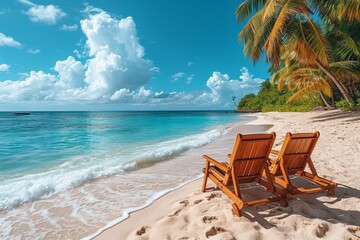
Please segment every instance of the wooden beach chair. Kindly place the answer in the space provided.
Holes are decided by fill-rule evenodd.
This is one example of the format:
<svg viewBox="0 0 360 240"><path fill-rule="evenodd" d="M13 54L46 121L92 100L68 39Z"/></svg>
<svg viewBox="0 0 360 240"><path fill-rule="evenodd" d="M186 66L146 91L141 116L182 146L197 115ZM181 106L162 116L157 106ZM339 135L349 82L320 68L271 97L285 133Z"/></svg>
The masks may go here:
<svg viewBox="0 0 360 240"><path fill-rule="evenodd" d="M268 167L268 158L276 136L274 132L270 134L254 134L244 135L238 134L231 154L229 154L230 162L219 162L204 154L203 157L206 161L206 165L204 169L204 177L202 189L202 193L206 191L207 179L209 178L215 183L217 187L225 193L234 202L232 204L234 212L237 216L241 216L240 210L244 207L276 201L281 201L283 206L287 206L286 197L283 193L274 187ZM275 196L268 198L264 198L246 202L242 199L239 184L242 183L250 183L255 182L261 184Z"/></svg>
<svg viewBox="0 0 360 240"><path fill-rule="evenodd" d="M280 151L275 150L271 150L271 153L277 155L276 159L270 159L271 163L270 169L274 178L274 182L285 188L290 194L311 193L327 191L329 195L334 195L334 191L336 187L336 183L318 176L312 160L311 155L318 140L320 133L316 131L315 133L299 133L295 134L287 133L281 149ZM290 176L295 174L316 184L316 187L304 188L294 186L293 182L290 178ZM305 172L305 166L309 166L311 172ZM278 177L283 175L283 178Z"/></svg>

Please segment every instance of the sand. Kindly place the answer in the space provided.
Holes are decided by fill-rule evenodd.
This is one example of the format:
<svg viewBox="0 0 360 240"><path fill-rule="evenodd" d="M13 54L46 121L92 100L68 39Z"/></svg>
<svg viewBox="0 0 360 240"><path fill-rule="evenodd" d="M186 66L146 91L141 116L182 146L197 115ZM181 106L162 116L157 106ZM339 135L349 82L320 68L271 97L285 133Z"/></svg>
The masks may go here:
<svg viewBox="0 0 360 240"><path fill-rule="evenodd" d="M258 119L249 123L249 128L237 128L230 132L225 139L215 142L217 151L210 152L213 157L221 161L225 160L227 151L231 151L234 138L237 132L247 133L256 126L273 125L265 128L267 132L276 132L275 148L280 148L286 132L308 132L319 131L321 135L313 154L313 160L319 175L337 182L338 186L333 197L329 197L325 192L320 193L294 196L289 203L289 207L282 207L277 203L266 204L243 208L241 217L235 216L232 212L230 199L220 191L216 189L202 193L201 189L202 179L198 179L180 188L165 195L146 208L131 214L129 218L101 233L94 239L120 239L154 240L171 239L178 240L193 239L227 239L347 239L360 239L360 120L360 112L324 111L303 113L260 113L254 114ZM242 186L242 194L246 198L265 191L260 187L248 184ZM208 150L213 148L202 148L202 152Z"/></svg>

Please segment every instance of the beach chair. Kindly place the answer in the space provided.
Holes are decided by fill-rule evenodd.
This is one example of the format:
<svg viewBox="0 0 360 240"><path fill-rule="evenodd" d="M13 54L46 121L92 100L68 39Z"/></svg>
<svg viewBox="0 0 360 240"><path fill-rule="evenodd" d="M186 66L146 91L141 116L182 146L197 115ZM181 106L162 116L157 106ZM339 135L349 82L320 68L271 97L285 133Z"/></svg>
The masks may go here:
<svg viewBox="0 0 360 240"><path fill-rule="evenodd" d="M204 154L203 157L206 161L206 165L204 169L204 177L202 189L202 193L206 191L207 179L211 179L219 189L223 191L233 202L232 204L235 215L241 216L240 210L244 207L276 201L281 201L282 206L287 206L286 197L284 193L274 187L268 167L268 158L276 136L274 132L270 134L254 134L244 135L238 134L231 154L229 154L230 162L219 162ZM252 182L259 183L272 193L273 197L264 198L246 202L242 199L239 183L250 183Z"/></svg>
<svg viewBox="0 0 360 240"><path fill-rule="evenodd" d="M270 167L271 173L274 178L274 182L285 188L290 194L311 193L327 191L329 195L334 195L334 191L336 187L336 183L318 176L312 160L311 155L318 140L320 133L316 131L315 133L299 133L295 134L287 133L281 149L280 151L275 150L271 150L271 153L278 156L274 159L270 158L271 163ZM296 175L297 175L316 184L316 186L307 188L300 187L296 187L290 177ZM308 166L311 172L306 172L304 168ZM278 177L282 175L282 178Z"/></svg>

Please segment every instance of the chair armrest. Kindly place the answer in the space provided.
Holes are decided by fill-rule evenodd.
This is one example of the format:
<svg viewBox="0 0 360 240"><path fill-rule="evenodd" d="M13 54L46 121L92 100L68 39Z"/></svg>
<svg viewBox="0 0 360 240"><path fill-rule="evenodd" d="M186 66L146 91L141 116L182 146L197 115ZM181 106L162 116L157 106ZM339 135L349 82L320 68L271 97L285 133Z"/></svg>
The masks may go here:
<svg viewBox="0 0 360 240"><path fill-rule="evenodd" d="M271 152L271 154L275 154L278 155L279 153L279 151L274 149L272 149Z"/></svg>
<svg viewBox="0 0 360 240"><path fill-rule="evenodd" d="M222 164L219 162L206 155L201 156L208 162L211 163L220 169L226 172L227 171L227 167Z"/></svg>

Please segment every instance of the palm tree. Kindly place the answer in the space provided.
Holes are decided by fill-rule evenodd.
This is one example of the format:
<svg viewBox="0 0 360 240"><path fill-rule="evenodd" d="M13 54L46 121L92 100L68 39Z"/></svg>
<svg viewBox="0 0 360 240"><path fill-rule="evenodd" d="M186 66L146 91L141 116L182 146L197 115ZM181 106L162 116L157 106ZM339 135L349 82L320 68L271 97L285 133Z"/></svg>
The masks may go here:
<svg viewBox="0 0 360 240"><path fill-rule="evenodd" d="M360 71L360 22L346 22L334 21L330 23L325 25L327 29L327 37L329 40L332 47L332 51L330 53L330 57L334 63L330 64L331 71L337 79L339 79L344 88L351 96L355 97L354 89L355 84L360 81L359 73Z"/></svg>
<svg viewBox="0 0 360 240"><path fill-rule="evenodd" d="M236 96L232 96L232 100L234 104L236 107L237 108L238 108L238 104L235 102Z"/></svg>
<svg viewBox="0 0 360 240"><path fill-rule="evenodd" d="M340 12L340 9L333 9L332 7L341 5L342 13L337 15L339 19L344 19L349 16L343 13L351 13L349 18L353 19L360 20L360 13L348 8L359 7L358 0L348 0L346 5L341 0L335 0L333 5L324 0L312 0L308 6L306 0L246 0L237 8L236 13L238 21L243 20L255 11L254 16L252 16L239 34L239 40L244 42L244 53L249 55L251 59L255 62L260 58L261 54L265 52L266 56L266 61L272 63L271 70L276 71L280 69L280 60L282 53L295 54L302 65L306 65L310 67L317 67L327 75L335 84L349 104L353 105L347 93L333 74L328 69L329 64L328 47L328 43L321 29L312 18L314 13L310 7L314 8L319 13L328 12L332 9L333 12ZM320 18L326 16L329 22L334 18L336 14L319 14Z"/></svg>
<svg viewBox="0 0 360 240"><path fill-rule="evenodd" d="M288 90L296 90L298 91L288 99L288 104L296 100L309 98L315 95L319 95L327 108L332 109L333 107L325 98L324 94L329 97L332 97L332 90L326 78L324 78L324 73L316 68L299 68L295 66L290 66L288 65L276 73L270 78L273 83L278 82L278 89L280 90L287 84Z"/></svg>

